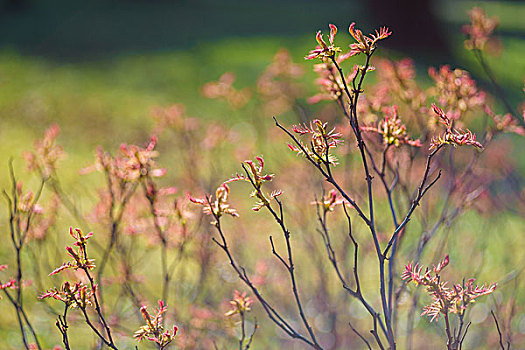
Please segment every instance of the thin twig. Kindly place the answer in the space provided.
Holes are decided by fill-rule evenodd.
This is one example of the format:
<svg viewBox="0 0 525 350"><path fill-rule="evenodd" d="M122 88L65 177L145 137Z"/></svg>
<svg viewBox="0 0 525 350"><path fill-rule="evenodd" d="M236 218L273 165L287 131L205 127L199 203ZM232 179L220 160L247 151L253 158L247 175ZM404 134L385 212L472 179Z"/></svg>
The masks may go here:
<svg viewBox="0 0 525 350"><path fill-rule="evenodd" d="M349 325L352 330L366 345L368 349L372 350L372 349L369 343L360 332L355 329L349 321L348 323Z"/></svg>
<svg viewBox="0 0 525 350"><path fill-rule="evenodd" d="M493 310L491 310L491 314L494 320L497 330L499 337L499 343L502 350L505 350L505 348L503 344L503 339L501 329L500 329L498 321L495 314Z"/></svg>

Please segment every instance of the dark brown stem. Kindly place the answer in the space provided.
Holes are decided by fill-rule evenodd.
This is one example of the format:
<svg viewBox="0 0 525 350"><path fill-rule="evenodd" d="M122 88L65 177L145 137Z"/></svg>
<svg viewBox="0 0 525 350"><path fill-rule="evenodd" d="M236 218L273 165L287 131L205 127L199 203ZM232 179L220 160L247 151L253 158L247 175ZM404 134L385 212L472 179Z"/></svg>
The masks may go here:
<svg viewBox="0 0 525 350"><path fill-rule="evenodd" d="M495 314L493 310L491 310L491 314L494 320L499 337L499 344L501 349L504 350L505 350L505 348L503 344L503 339L501 330L497 319Z"/></svg>
<svg viewBox="0 0 525 350"><path fill-rule="evenodd" d="M275 117L272 119L274 119L276 126L286 133L294 142L300 149L304 154L308 161L318 169L325 178L327 182L331 183L338 191L343 197L346 200L353 206L360 216L365 223L369 224L369 220L359 206L341 187L332 176L331 176L322 168L321 163L316 162L309 154L302 144L294 135L281 125L279 123Z"/></svg>
<svg viewBox="0 0 525 350"><path fill-rule="evenodd" d="M69 340L68 335L68 329L69 327L67 321L67 314L69 306L68 304L65 304L65 306L63 314L58 316L56 323L56 326L59 330L62 336L62 341L64 345L66 350L70 350Z"/></svg>
<svg viewBox="0 0 525 350"><path fill-rule="evenodd" d="M83 270L90 283L91 290L93 291L93 297L95 304L95 309L98 316L99 320L103 327L109 339L107 340L97 332L96 332L103 341L109 346L113 349L117 349L112 338L111 330L106 321L103 314L97 295L97 287L94 282L94 280L89 271L87 267L82 267ZM84 245L84 251L85 257L87 260L87 255L86 250ZM87 314L85 314L86 317L86 322L88 321ZM84 312L85 313L85 310L81 310Z"/></svg>
<svg viewBox="0 0 525 350"><path fill-rule="evenodd" d="M251 289L257 299L261 304L267 315L274 324L275 324L289 336L294 339L300 340L311 347L317 350L321 350L322 349L304 336L295 330L275 309L262 295L256 286L254 285L243 267L237 264L231 252L221 226L220 222L220 218L212 209L211 213L215 220L214 225L220 237L220 241L212 237L212 239L224 252L228 258L230 264L237 274L240 279ZM212 208L209 196L207 196L208 205Z"/></svg>
<svg viewBox="0 0 525 350"><path fill-rule="evenodd" d="M451 334L450 325L449 321L448 312L444 314L445 323L445 327L447 338L447 349L450 350L455 350L454 347L454 340Z"/></svg>
<svg viewBox="0 0 525 350"><path fill-rule="evenodd" d="M241 337L239 341L239 350L243 350L243 345L246 337L245 326L245 316L244 312L241 311L240 313L241 323Z"/></svg>
<svg viewBox="0 0 525 350"><path fill-rule="evenodd" d="M373 350L372 349L369 342L366 339L358 330L354 328L350 322L348 323L353 332L364 342L369 350Z"/></svg>
<svg viewBox="0 0 525 350"><path fill-rule="evenodd" d="M469 328L471 324L471 322L469 322L466 327L464 332L463 335L459 341L459 350L462 350L462 346L465 338L468 332Z"/></svg>
<svg viewBox="0 0 525 350"><path fill-rule="evenodd" d="M398 227L397 226L385 249L382 256L386 256L392 245L397 239L399 234L410 220L413 213L416 208L419 204L422 198L427 191L437 182L441 175L441 171L437 174L439 175L427 185L425 186L427 182L428 177L430 173L431 165L432 158L444 147L440 145L427 156L427 161L423 177L420 185L418 188L417 193L415 197L412 202L412 204L405 217Z"/></svg>
<svg viewBox="0 0 525 350"><path fill-rule="evenodd" d="M93 324L89 318L85 307L80 308L80 309L84 317L86 323L98 337L102 342L112 349L117 350L118 350L113 343L107 340L98 330Z"/></svg>
<svg viewBox="0 0 525 350"><path fill-rule="evenodd" d="M381 341L377 332L377 321L379 318L379 314L376 314L374 318L373 317L374 323L374 329L370 331L376 340L377 343L381 350L385 350L385 349Z"/></svg>
<svg viewBox="0 0 525 350"><path fill-rule="evenodd" d="M283 258L278 255L279 259L284 263L287 269L292 287L292 290L297 308L301 319L316 349L321 349L321 346L319 345L314 332L307 318L299 295L295 272L295 269L290 238L290 232L286 226L284 220L282 203L276 198L274 198L279 207L279 214L273 209L269 202L266 202L265 207L270 213L281 229L285 240L287 253L287 262L284 262ZM258 197L262 200L264 196L261 191L260 185L256 184L250 173L243 163L243 167L252 186L256 192ZM272 243L272 248L275 254L277 254L274 248Z"/></svg>
<svg viewBox="0 0 525 350"><path fill-rule="evenodd" d="M23 285L22 280L23 276L22 257L22 252L25 242L25 240L31 226L31 222L34 212L34 208L38 202L42 193L45 183L45 179L42 180L33 200L30 204L31 206L27 215L23 231L20 224L21 220L21 215L18 210L18 206L19 196L17 192L17 181L14 171L12 159L9 162L9 171L12 187L11 191L13 197L10 197L5 190L3 193L8 203L10 239L15 250L16 260L16 275L15 279L17 288L15 293L16 297L11 296L4 288L4 292L15 309L20 330L24 346L29 349L24 323L28 327L31 334L38 349L42 349L38 338L34 328L27 315L24 309L23 302Z"/></svg>
<svg viewBox="0 0 525 350"><path fill-rule="evenodd" d="M343 288L353 297L359 300L361 303L374 319L377 317L377 313L373 308L366 300L363 295L361 289L358 270L358 244L353 235L351 219L348 213L345 205L343 205L343 209L347 218L348 224L348 235L354 246L354 263L353 270L356 286L355 291L350 287L339 267L335 253L335 252L332 246L326 222L326 210L321 216L319 204L317 206L317 211L318 221L320 222L321 230L319 231L323 239L327 252L328 257L341 283ZM387 334L386 329L381 319L379 319L380 326L386 337Z"/></svg>
<svg viewBox="0 0 525 350"><path fill-rule="evenodd" d="M248 341L246 345L243 350L249 350L249 349L251 345L255 334L258 328L258 324L256 319L255 318L254 328L252 332L252 333L248 339Z"/></svg>
<svg viewBox="0 0 525 350"><path fill-rule="evenodd" d="M353 80L354 90L352 96L348 91L344 74L342 70L335 59L331 59L338 70L345 87L345 91L352 102L350 105L351 113L349 120L357 141L357 145L359 150L367 184L368 202L369 207L368 226L370 230L374 244L378 260L379 267L380 291L381 300L387 331L387 337L390 347L394 350L396 349L391 319L391 311L389 308L386 287L384 262L386 255L382 253L377 234L375 225L374 208L372 181L373 177L371 175L369 168L365 150L366 146L362 136L357 115L357 105L367 71L370 65L370 61L375 49L372 49L366 56L366 61L363 67ZM343 110L346 116L346 108L342 105ZM356 80L359 75L359 79L356 85Z"/></svg>

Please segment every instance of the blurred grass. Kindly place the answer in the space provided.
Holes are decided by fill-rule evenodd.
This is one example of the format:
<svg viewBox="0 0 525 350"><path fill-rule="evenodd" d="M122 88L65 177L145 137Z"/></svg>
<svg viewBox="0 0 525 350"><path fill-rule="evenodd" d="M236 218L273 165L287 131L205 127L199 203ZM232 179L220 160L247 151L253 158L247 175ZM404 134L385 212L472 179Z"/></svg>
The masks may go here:
<svg viewBox="0 0 525 350"><path fill-rule="evenodd" d="M82 61L124 54L147 52L161 52L190 49L202 42L219 41L237 36L248 37L280 36L294 38L326 25L328 21L346 26L352 18L364 18L363 4L353 0L284 0L246 1L226 0L222 1L204 0L151 1L133 0L94 0L87 2L75 0L49 0L44 2L27 0L27 6L16 12L0 14L0 29L3 33L0 44L7 47L11 46L25 53L38 54L60 60Z"/></svg>
<svg viewBox="0 0 525 350"><path fill-rule="evenodd" d="M525 23L523 20L523 16L525 9L524 3L520 1L445 1L440 4L442 6L436 6L436 10L440 13L441 17L452 23L461 25L465 23L467 10L468 11L474 7L482 7L490 17L498 17L500 21L499 29L506 32L517 32L522 34L525 30Z"/></svg>
<svg viewBox="0 0 525 350"><path fill-rule="evenodd" d="M177 33L170 32L157 39L158 43L167 43L163 50L156 50L147 44L152 39L141 31L145 27L134 28L134 34L142 37L136 47L124 52L116 52L108 45L108 54L93 58L64 61L52 57L5 48L0 51L0 171L0 188L7 187L7 165L9 157L14 157L17 172L24 181L24 163L20 157L23 150L30 149L33 141L51 124L58 123L62 130L59 142L68 154L59 171L66 188L72 188L75 194L86 194L100 182L99 176L79 176L77 170L93 162L94 147L98 145L115 151L121 142L143 144L149 136L152 124L149 114L153 106L168 106L174 103L184 103L187 107L187 114L203 120L218 121L228 126L251 127L255 129L272 121L253 120L250 111L258 106L248 105L244 110L232 111L224 102L205 99L199 91L202 84L217 79L224 71L233 71L237 75L236 88L253 87L257 77L271 61L274 54L281 47L287 48L296 62L301 63L307 73L303 81L312 81L311 62L303 62L302 57L314 45L313 34L317 28L325 28L325 21L315 22L319 15L314 13L312 2L307 2L301 11L309 14L310 22L303 23L307 35L261 35L247 36L238 29L227 32L228 38L222 38L206 32L190 21L179 25L195 25L193 35L177 38L183 42L170 41ZM523 265L524 236L517 233L525 230L523 219L509 213L490 219L469 212L449 234L450 240L447 247L452 257L454 274L459 278L476 272L481 281L487 281L505 271L517 272L516 267ZM488 58L489 63L514 102L522 99L522 89L525 70L525 46L522 38L524 27L522 16L524 5L516 3L484 3L487 13L500 16L504 50L500 57ZM478 79L484 79L484 75L468 52L464 51L461 35L452 35L451 39L457 60L451 64L472 71ZM450 24L459 30L458 25L466 22L465 10L475 2L447 2L442 16L450 20ZM96 31L98 23L74 22L83 17L81 12L67 24L95 29L93 36L65 38L73 45L75 40L88 42L106 34L102 31ZM16 32L29 22L18 22L13 18L0 25L5 27L17 23L10 31L4 31L14 43ZM272 167L277 170L281 149L270 145L264 148L276 162ZM518 169L525 174L525 158L518 148ZM426 81L427 62L418 62L421 79ZM232 4L228 1L222 11L216 14L217 22L227 26L220 19ZM485 251L481 258L466 251L465 241L474 252ZM473 349L476 345L475 329L467 339ZM231 159L232 167L224 166L225 176L230 175L235 161ZM273 14L275 3L268 3L267 12ZM12 334L0 330L0 337L12 338ZM348 7L344 7L337 16L347 16ZM33 48L38 42L25 41L27 47ZM172 159L164 165L161 158L161 165L176 166ZM52 328L47 324L38 324L39 329ZM84 205L86 209L95 198L89 198ZM51 35L44 44L48 44L57 38ZM273 30L282 32L283 28L265 28L269 32ZM101 21L107 21L111 15L101 15ZM208 42L199 38L207 35L212 36ZM323 9L322 17L334 10ZM168 11L163 21L171 20ZM63 48L67 51L76 49L72 46ZM429 325L425 318L420 324ZM437 241L430 251L439 245ZM374 271L367 275L372 279ZM293 117L285 114L284 119ZM14 347L19 340L13 340Z"/></svg>
<svg viewBox="0 0 525 350"><path fill-rule="evenodd" d="M22 55L12 51L0 51L0 113L2 120L0 131L0 165L5 166L9 157L18 157L49 125L56 123L60 125L62 132L60 140L70 155L68 162L71 169L83 167L91 158L96 145L115 150L121 142L141 143L148 138L152 124L149 116L152 107L182 103L187 106L187 114L205 120L219 120L230 126L239 122L256 123L245 110L232 112L226 103L204 98L199 90L204 83L218 79L223 72L232 71L237 75L236 88L252 87L279 48L284 47L290 50L293 59L305 68L304 82L314 80L310 62L304 62L302 57L312 44L312 36L286 40L278 37L258 38L235 38L213 43L203 43L190 50L162 53L127 55L90 62L62 63L40 57ZM513 102L522 97L522 76L516 72L525 72L525 63L522 58L525 53L525 47L522 41L510 38L503 41L505 50L501 57L489 57L488 61L498 77L500 84L516 94L509 95ZM476 76L483 77L483 73L469 52L463 50L461 37L456 37L454 42L461 62L458 67L470 69ZM420 78L426 80L426 65L419 62ZM0 179L5 179L5 174L0 174Z"/></svg>

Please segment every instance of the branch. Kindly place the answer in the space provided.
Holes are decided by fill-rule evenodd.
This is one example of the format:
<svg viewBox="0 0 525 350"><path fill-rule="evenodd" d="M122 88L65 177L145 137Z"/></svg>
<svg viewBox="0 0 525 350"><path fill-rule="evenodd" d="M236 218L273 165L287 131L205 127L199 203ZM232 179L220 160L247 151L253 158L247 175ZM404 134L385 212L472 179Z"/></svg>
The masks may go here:
<svg viewBox="0 0 525 350"><path fill-rule="evenodd" d="M429 176L432 158L442 149L443 145L439 145L438 148L431 152L427 157L427 161L423 177L420 185L418 188L416 196L412 202L412 204L405 217L399 226L395 230L388 244L383 253L383 256L386 257L390 248L394 242L397 238L399 234L410 220L413 213L415 209L419 204L421 200L424 195L439 179L441 175L441 170L438 174L435 179L426 186L425 185Z"/></svg>
<svg viewBox="0 0 525 350"><path fill-rule="evenodd" d="M364 342L369 350L373 350L372 349L369 343L364 336L359 333L352 325L350 322L348 323L353 332Z"/></svg>
<svg viewBox="0 0 525 350"><path fill-rule="evenodd" d="M505 348L503 344L502 334L501 330L499 326L499 324L495 314L493 310L491 310L491 314L494 320L499 337L499 344L501 349L504 350L505 350Z"/></svg>
<svg viewBox="0 0 525 350"><path fill-rule="evenodd" d="M289 336L292 338L300 340L306 344L316 349L321 349L316 347L314 343L298 332L281 316L261 294L257 288L252 282L246 273L245 269L236 262L230 250L225 236L220 223L220 217L215 214L212 210L211 215L214 217L215 221L214 225L219 235L221 241L219 241L213 237L212 241L218 245L224 252L227 256L230 264L237 274L240 279L251 289L257 299L261 304L267 315L274 324L275 324ZM206 198L210 206L212 205L208 195Z"/></svg>

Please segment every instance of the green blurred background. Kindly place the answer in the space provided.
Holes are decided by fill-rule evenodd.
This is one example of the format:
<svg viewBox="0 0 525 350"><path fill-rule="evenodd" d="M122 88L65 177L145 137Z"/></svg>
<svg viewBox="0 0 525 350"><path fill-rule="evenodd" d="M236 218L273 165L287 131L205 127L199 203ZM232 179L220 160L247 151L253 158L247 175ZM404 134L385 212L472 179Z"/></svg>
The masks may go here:
<svg viewBox="0 0 525 350"><path fill-rule="evenodd" d="M5 170L9 156L18 157L50 124L57 123L61 126L61 141L69 155L65 166L71 170L84 166L98 144L114 149L122 142L141 143L148 137L152 123L150 116L151 107L184 103L190 116L223 121L230 125L246 119L246 111L231 111L228 106L202 97L199 90L203 83L218 79L223 72L232 71L237 75L236 88L251 87L280 47L290 50L293 60L301 64L306 72L304 82L311 82L315 77L309 63L301 58L316 44L312 37L317 29L326 29L329 23L335 23L343 32L353 20L366 32L383 25L390 26L394 34L379 54L391 57L411 56L415 59L421 79L425 79L428 66L444 63L469 70L483 88L492 91L487 79L470 52L464 51L461 25L468 21L466 11L474 6L482 6L490 16L498 16L501 23L497 33L501 38L505 50L503 55L488 59L514 107L522 100L522 89L525 72L525 20L525 3L517 1L404 1L394 2L379 0L367 1L230 1L182 1L100 0L84 1L50 0L2 0L0 10L0 165ZM315 94L315 87L311 83L305 97ZM0 180L4 185L7 171L1 171ZM337 40L348 40L345 34Z"/></svg>
<svg viewBox="0 0 525 350"><path fill-rule="evenodd" d="M50 124L59 123L61 130L60 141L68 155L59 171L66 188L73 188L77 194L96 185L97 177L78 177L78 169L92 163L95 145L115 150L121 142L142 144L149 136L153 122L150 117L152 107L182 103L186 105L188 115L202 119L220 121L228 126L252 124L256 129L259 124L269 125L270 121L252 120L249 108L233 111L226 104L204 98L199 91L203 83L218 79L226 70L236 73L236 88L252 87L280 47L290 50L293 60L302 65L306 73L302 79L307 83L315 79L310 62L304 62L303 57L315 44L314 35L318 29L327 30L328 23L334 23L343 31L354 20L366 33L382 25L390 26L394 34L379 54L390 57L410 56L415 60L420 78L425 82L427 66L445 63L468 70L483 88L492 91L487 78L470 53L464 50L461 25L468 22L466 11L474 6L482 6L490 16L498 16L501 22L497 31L504 48L502 55L487 58L513 106L523 100L523 80L525 76L525 1L390 1L310 1L306 0L230 1L93 0L88 1L46 0L4 0L0 6L0 189L7 187L7 160L14 156L17 173L24 179L24 165L21 156ZM503 215L488 226L474 215L463 220L459 228L474 233L481 230L496 232L508 224L507 235L497 236L503 243L522 243L511 236L523 230L523 219ZM480 250L488 249L489 253L501 249L489 236L477 241ZM525 175L525 158L519 148L515 153L517 173ZM506 259L512 264L524 254L520 251L518 257L507 255L488 262L489 268ZM517 328L525 332L525 316L519 313ZM176 168L176 157L160 164ZM305 97L313 95L317 89L310 83ZM294 114L290 112L280 118L296 122ZM468 270L469 261L463 261L463 269ZM223 175L228 176L232 172L229 167ZM10 253L9 249L1 249L1 254Z"/></svg>
<svg viewBox="0 0 525 350"><path fill-rule="evenodd" d="M524 2L420 1L402 1L391 4L387 1L230 1L177 1L103 0L81 1L53 0L3 0L0 13L0 115L3 124L0 132L2 163L8 154L15 155L21 147L41 133L44 127L56 122L63 128L65 142L80 131L83 137L75 137L73 153L91 149L94 144L114 145L121 141L110 137L116 129L123 138L143 138L150 122L147 117L152 106L181 102L186 104L190 114L203 118L242 119L242 115L232 115L228 109L221 111L213 101L207 101L200 96L199 87L205 82L217 79L224 71L233 71L238 75L238 87L252 85L279 47L289 48L296 62L302 63L302 56L314 45L313 32L326 28L328 23L336 23L342 31L354 20L365 32L386 24L395 34L386 43L393 52L381 50L382 55L413 56L423 72L429 66L444 62L470 70L483 86L487 79L472 58L462 47L461 25L467 22L466 10L474 6L482 6L490 16L499 16L501 24L497 33L502 37L505 54L492 59L493 66L514 105L520 100L525 68L524 52L525 6ZM303 63L306 71L310 71L310 63Z"/></svg>

